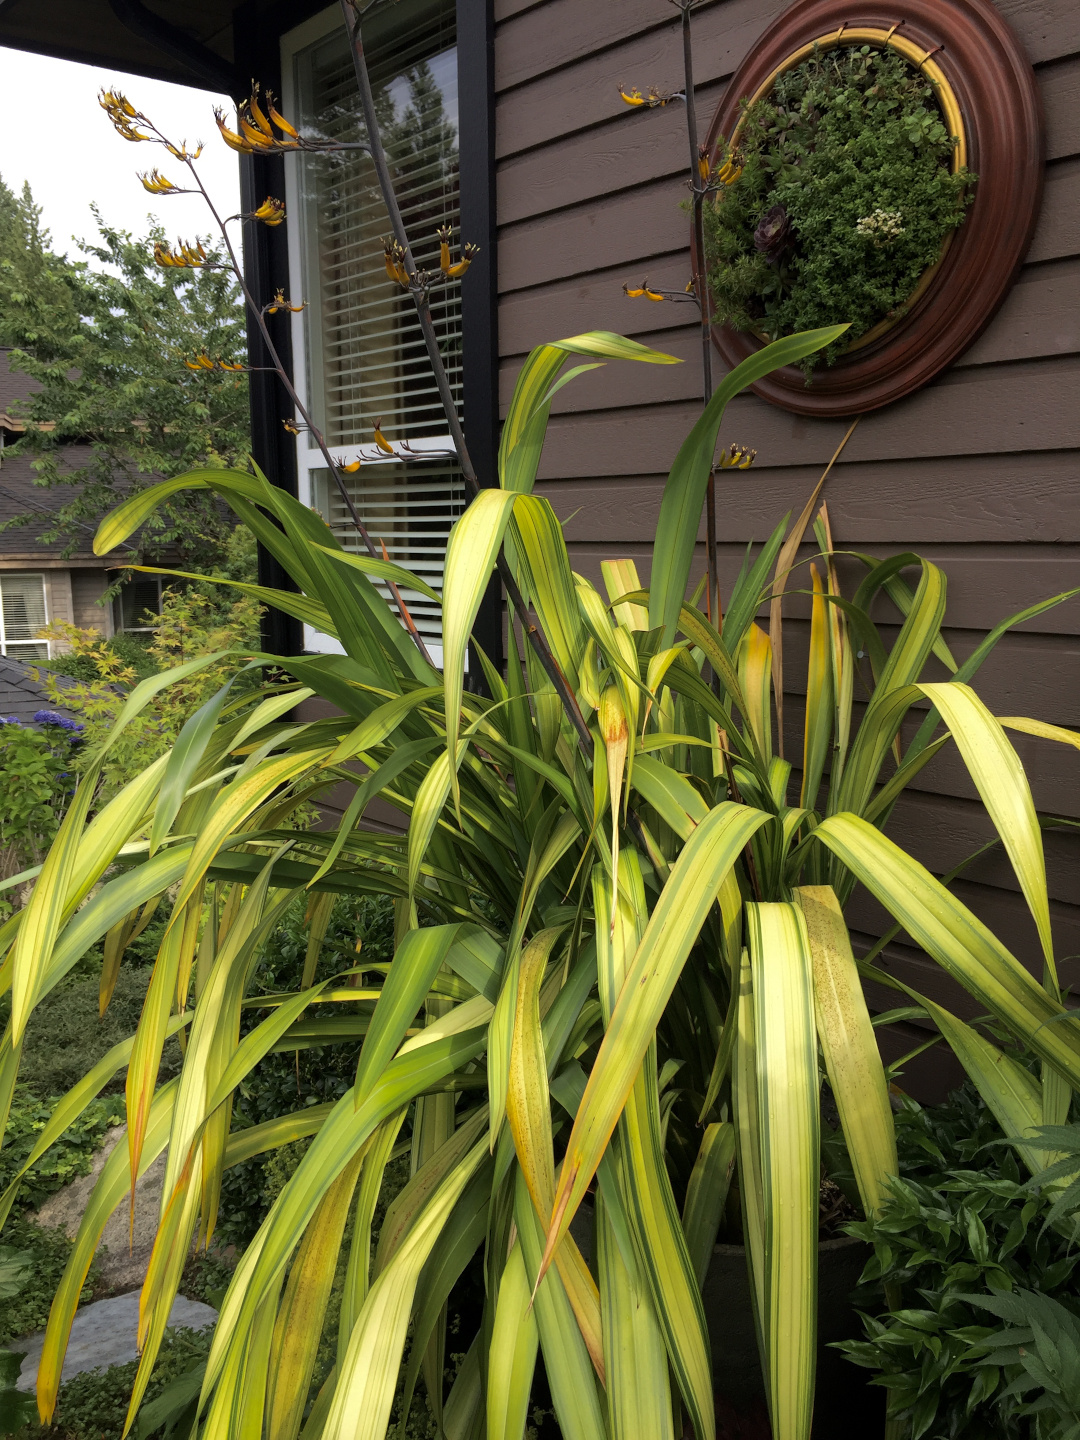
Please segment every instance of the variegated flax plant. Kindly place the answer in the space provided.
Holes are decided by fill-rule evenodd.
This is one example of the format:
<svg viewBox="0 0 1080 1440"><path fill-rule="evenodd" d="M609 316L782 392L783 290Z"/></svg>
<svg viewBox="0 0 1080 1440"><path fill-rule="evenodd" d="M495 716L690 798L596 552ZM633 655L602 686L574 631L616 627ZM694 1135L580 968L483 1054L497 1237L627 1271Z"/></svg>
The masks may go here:
<svg viewBox="0 0 1080 1440"><path fill-rule="evenodd" d="M140 1302L138 1367L127 1424L136 1419L191 1246L212 1242L225 1170L302 1138L310 1144L236 1268L222 1304L198 1402L197 1435L212 1440L380 1440L421 1383L447 1440L522 1440L539 1351L566 1440L714 1439L713 1377L700 1289L736 1173L775 1440L808 1440L813 1411L821 1085L827 1076L865 1214L875 1216L897 1165L886 1079L861 981L890 985L951 1044L1008 1137L1061 1117L1080 1076L1080 1028L1058 993L1039 817L1008 729L1076 745L1076 735L1032 720L994 717L970 684L1001 634L1065 597L1008 618L959 666L944 642L945 576L916 555L864 559L860 586L843 596L826 515L817 518L803 750L798 770L776 751L770 638L754 618L793 561L785 519L736 580L718 626L687 600L696 535L726 403L757 378L831 342L842 325L774 342L723 379L674 459L664 492L648 589L625 559L604 562L602 591L573 571L558 518L534 488L553 392L580 369L608 359L667 365L672 357L604 331L539 346L522 366L502 435L496 484L480 489L450 534L442 596L389 561L347 553L320 517L258 474L205 469L137 493L103 522L95 544L107 554L180 486L213 490L281 563L299 593L254 588L260 599L338 639L342 654L270 657L274 681L233 698L228 684L187 722L174 748L103 806L88 769L25 907L0 928L0 980L12 1002L0 1049L0 1113L7 1114L31 1012L99 940L114 959L147 905L168 917L139 1026L62 1099L27 1163L32 1163L115 1075L126 1070L128 1143L113 1149L96 1182L51 1312L38 1378L39 1412L52 1417L77 1298L106 1221L160 1154L166 1157L158 1230ZM947 888L884 833L903 787L943 748L956 746L993 823L1038 928L1040 981ZM921 948L1042 1063L1041 1084L984 1034L852 954L843 908L861 882ZM339 1100L234 1130L230 1102L263 1057L316 1041L356 1052L355 1085ZM392 897L396 921L394 958L317 981L321 926L334 895ZM542 636L560 685L510 624L506 675L485 663L487 696L464 690L463 665L484 589L499 571L512 576L511 621ZM255 993L253 971L282 914L306 893L312 922L304 975L294 992ZM389 579L442 605L444 670L434 669L374 582ZM446 1299L470 1266L483 1270L483 1316L446 1391ZM287 824L304 801L345 780L354 796L337 828L303 831ZM408 1135L415 1172L372 1234L386 1164ZM203 657L138 685L97 760L159 689L217 657ZM332 1371L312 1386L335 1273L342 1289ZM180 1076L157 1085L163 1042L177 1031L186 1039ZM872 616L883 591L904 617L890 646ZM364 827L376 798L400 812L400 832ZM315 695L330 703L329 718L297 720L297 703ZM595 1236L588 1257L579 1244L586 1215ZM18 1177L0 1200L5 1215L18 1195ZM1054 1158L1029 1148L1035 1172ZM925 678L933 656L949 679Z"/></svg>

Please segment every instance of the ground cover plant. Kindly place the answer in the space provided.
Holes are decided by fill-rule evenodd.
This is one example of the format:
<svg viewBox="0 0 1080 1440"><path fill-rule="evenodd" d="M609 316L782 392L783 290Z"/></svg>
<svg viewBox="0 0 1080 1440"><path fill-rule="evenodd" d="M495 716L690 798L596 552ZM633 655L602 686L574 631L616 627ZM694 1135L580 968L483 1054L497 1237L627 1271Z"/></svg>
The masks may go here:
<svg viewBox="0 0 1080 1440"><path fill-rule="evenodd" d="M875 1223L861 1222L848 1227L875 1248L858 1306L863 1312L867 1338L841 1346L855 1363L875 1371L888 1393L897 1428L914 1439L972 1440L1054 1434L1069 1404L1071 1365L1065 1349L1051 1362L1033 1355L1038 1382L1028 1376L1020 1346L994 1318L1032 1324L1031 1307L1065 1305L1064 1321L1051 1310L1050 1329L1079 1325L1075 1275L1080 1260L1072 1225L1047 1224L1059 1191L1043 1171L1033 1177L970 1082L943 1104L924 1108L905 1098L896 1120L900 1178L891 1185L891 1197ZM1018 1396L1037 1383L1048 1392L1044 1430L1031 1432Z"/></svg>
<svg viewBox="0 0 1080 1440"><path fill-rule="evenodd" d="M808 376L816 363L832 363L850 342L902 310L927 268L939 259L945 238L961 223L975 177L965 170L952 172L954 141L945 126L932 84L897 52L863 45L820 49L778 78L771 92L743 110L732 164L738 173L712 195L703 209L710 289L718 322L775 338L845 317L852 323L845 337L802 361Z"/></svg>

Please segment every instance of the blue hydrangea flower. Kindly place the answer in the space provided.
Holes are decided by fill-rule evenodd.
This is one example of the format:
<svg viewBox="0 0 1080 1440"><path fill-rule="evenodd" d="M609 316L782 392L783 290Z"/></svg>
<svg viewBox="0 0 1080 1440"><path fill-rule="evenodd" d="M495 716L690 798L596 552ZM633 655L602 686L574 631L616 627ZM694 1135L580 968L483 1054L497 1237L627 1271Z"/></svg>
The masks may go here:
<svg viewBox="0 0 1080 1440"><path fill-rule="evenodd" d="M43 725L54 726L73 733L81 733L84 727L81 723L64 716L57 712L46 710L40 710L34 713L33 719L35 723Z"/></svg>

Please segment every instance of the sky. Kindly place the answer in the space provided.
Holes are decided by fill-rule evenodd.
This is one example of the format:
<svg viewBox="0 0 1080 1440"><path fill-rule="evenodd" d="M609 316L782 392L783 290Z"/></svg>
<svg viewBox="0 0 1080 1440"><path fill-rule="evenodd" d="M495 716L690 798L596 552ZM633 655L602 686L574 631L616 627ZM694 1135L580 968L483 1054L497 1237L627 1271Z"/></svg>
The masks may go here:
<svg viewBox="0 0 1080 1440"><path fill-rule="evenodd" d="M208 233L212 223L201 196L159 197L146 193L135 174L157 165L167 178L182 184L183 169L159 146L126 142L117 135L96 100L99 89L116 86L174 142L207 142L198 170L223 215L239 209L238 157L219 137L212 114L215 103L232 112L227 96L0 47L0 94L7 119L0 137L0 177L16 192L28 180L56 250L78 259L79 253L72 237L93 238L97 232L89 206L96 201L106 222L137 235L148 232L150 215L159 219L173 239Z"/></svg>

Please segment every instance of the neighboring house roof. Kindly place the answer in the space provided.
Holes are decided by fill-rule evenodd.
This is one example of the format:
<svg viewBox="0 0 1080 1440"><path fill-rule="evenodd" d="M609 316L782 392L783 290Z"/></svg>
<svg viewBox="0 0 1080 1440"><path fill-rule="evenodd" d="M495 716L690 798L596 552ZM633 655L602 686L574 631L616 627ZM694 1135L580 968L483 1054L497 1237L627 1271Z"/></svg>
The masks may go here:
<svg viewBox="0 0 1080 1440"><path fill-rule="evenodd" d="M35 517L27 523L0 529L0 565L9 568L13 562L48 568L112 567L124 563L117 557L104 558L93 555L93 527L81 531L72 551L66 555L67 544L65 538L47 544L40 536L52 527L54 513L75 496L74 488L65 486L44 488L33 484L32 458L28 455L10 456L0 451L0 523L28 515ZM67 457L75 465L89 452L88 447L72 446Z"/></svg>
<svg viewBox="0 0 1080 1440"><path fill-rule="evenodd" d="M25 662L9 657L0 657L0 717L5 720L13 718L24 724L33 722L35 714L44 710L61 714L68 718L75 718L71 713L51 699L45 687L44 676L41 681L33 679L38 667L34 662ZM61 689L66 689L79 683L69 677L57 674L53 677Z"/></svg>
<svg viewBox="0 0 1080 1440"><path fill-rule="evenodd" d="M9 436L20 434L25 427L19 414L20 404L41 387L27 375L11 368L9 363L10 347L0 347L0 429L9 432Z"/></svg>
<svg viewBox="0 0 1080 1440"><path fill-rule="evenodd" d="M0 529L0 568L23 566L36 568L120 568L126 561L120 552L101 558L93 552L94 527L89 525L79 531L78 538L69 552L70 536L48 543L40 537L52 527L54 514L76 496L75 488L66 486L42 487L34 484L33 456L5 453L7 447L19 439L25 427L20 414L21 404L41 386L29 376L9 367L10 350L0 346L0 523L28 515L34 517L27 523ZM63 464L73 469L84 463L91 453L90 446L74 444L63 446Z"/></svg>

